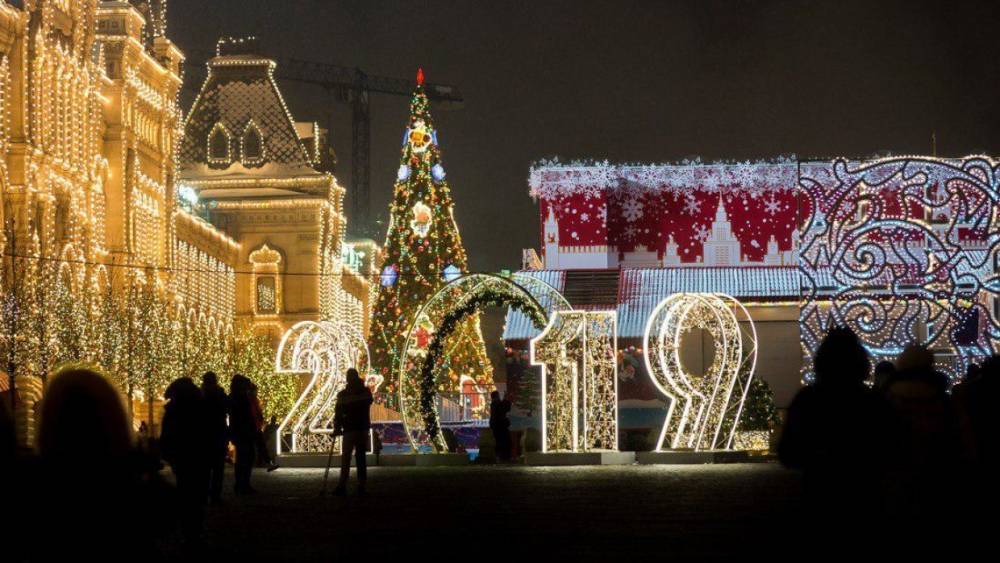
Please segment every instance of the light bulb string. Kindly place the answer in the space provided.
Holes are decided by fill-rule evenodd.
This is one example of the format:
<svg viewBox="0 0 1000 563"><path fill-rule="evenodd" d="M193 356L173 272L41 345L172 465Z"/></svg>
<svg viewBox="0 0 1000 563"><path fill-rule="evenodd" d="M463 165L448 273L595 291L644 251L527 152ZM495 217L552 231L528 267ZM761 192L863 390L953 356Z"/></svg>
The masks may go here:
<svg viewBox="0 0 1000 563"><path fill-rule="evenodd" d="M2 256L6 259L15 258L13 259L98 267L130 269L149 271L181 273L194 273L218 275L234 275L238 274L247 275L275 275L301 277L341 277L345 276L376 277L380 274L374 274L370 276L357 272L346 273L338 272L325 273L321 272L281 272L246 270L223 271L200 268L160 266L101 262L78 259L57 258L33 255L14 254L5 252ZM442 273L429 270L401 271L397 270L394 275L408 277L424 277L440 275ZM499 274L495 271L463 270L461 274Z"/></svg>

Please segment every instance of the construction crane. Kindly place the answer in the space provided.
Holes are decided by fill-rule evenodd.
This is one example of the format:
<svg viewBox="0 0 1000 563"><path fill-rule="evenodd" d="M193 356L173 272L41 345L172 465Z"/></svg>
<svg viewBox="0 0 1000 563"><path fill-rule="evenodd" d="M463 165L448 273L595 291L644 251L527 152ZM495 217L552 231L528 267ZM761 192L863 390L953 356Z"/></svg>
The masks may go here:
<svg viewBox="0 0 1000 563"><path fill-rule="evenodd" d="M371 116L370 95L375 94L410 96L415 86L416 81L368 74L358 68L292 58L268 57L278 63L273 76L279 79L322 87L331 99L335 98L352 106L352 171L349 207L351 222L357 228L356 235L375 236L375 232L370 206L370 130ZM429 100L437 106L452 109L460 108L464 100L456 86L424 83L424 88ZM198 51L191 53L196 61L189 60L186 65L193 68L206 69L206 62L216 54ZM328 123L328 135L332 134L332 123Z"/></svg>

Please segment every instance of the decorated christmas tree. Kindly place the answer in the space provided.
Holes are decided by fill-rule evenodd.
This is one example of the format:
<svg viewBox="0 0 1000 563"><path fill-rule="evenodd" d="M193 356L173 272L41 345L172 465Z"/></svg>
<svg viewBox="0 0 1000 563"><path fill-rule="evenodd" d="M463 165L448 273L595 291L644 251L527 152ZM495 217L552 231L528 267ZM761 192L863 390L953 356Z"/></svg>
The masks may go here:
<svg viewBox="0 0 1000 563"><path fill-rule="evenodd" d="M437 328L426 319L417 319L418 311L439 288L467 271L467 258L453 214L453 201L442 163L437 134L429 110L429 103L423 87L423 72L418 70L417 85L412 96L409 124L403 140L402 155L390 209L390 219L384 249L378 294L373 311L370 337L373 368L385 377L388 403L396 405L400 357L409 328L416 325L418 349L410 351L407 361L417 362L422 360ZM492 383L491 367L485 352L478 315L470 315L444 342L445 353L438 365L438 391L444 393L460 392L462 376L470 377L480 384Z"/></svg>

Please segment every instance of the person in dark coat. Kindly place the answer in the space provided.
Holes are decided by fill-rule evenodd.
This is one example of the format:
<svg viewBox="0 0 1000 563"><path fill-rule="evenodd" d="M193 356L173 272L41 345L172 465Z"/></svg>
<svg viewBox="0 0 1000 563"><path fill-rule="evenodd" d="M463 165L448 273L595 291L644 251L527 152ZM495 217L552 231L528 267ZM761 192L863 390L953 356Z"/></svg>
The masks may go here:
<svg viewBox="0 0 1000 563"><path fill-rule="evenodd" d="M213 437L205 431L208 417L201 391L190 377L181 377L170 384L163 395L168 401L165 406L160 441L161 454L170 465L175 476L181 511L181 524L185 539L189 541L200 541L204 517L204 508L209 486L209 472L210 458L216 445Z"/></svg>
<svg viewBox="0 0 1000 563"><path fill-rule="evenodd" d="M346 372L346 387L338 393L335 407L334 426L334 436L342 436L341 470L339 482L334 494L345 495L347 482L349 478L352 453L356 454L356 460L358 484L358 493L364 495L366 485L366 445L370 430L370 408L373 402L372 393L365 385L356 369L352 368Z"/></svg>
<svg viewBox="0 0 1000 563"><path fill-rule="evenodd" d="M240 373L233 376L230 391L230 435L236 450L234 491L238 494L250 494L255 492L250 483L255 457L257 427L254 418L251 393L251 381Z"/></svg>
<svg viewBox="0 0 1000 563"><path fill-rule="evenodd" d="M511 409L511 402L505 399L501 399L499 391L491 391L490 419L489 423L496 445L496 451L498 459L502 461L509 461L511 457L510 422L508 415Z"/></svg>
<svg viewBox="0 0 1000 563"><path fill-rule="evenodd" d="M87 369L67 368L50 376L41 408L37 439L37 458L24 458L19 480L13 486L13 496L7 493L2 510L17 514L14 530L5 529L5 537L18 539L6 542L3 561L102 560L113 554L149 554L166 537L176 513L174 491L163 483L147 459L136 451L126 412L124 399L102 374ZM30 551L22 557L17 554L18 546L27 546ZM109 551L109 534L114 532L114 549ZM24 504L18 504L19 489L24 489ZM141 508L141 517L131 508Z"/></svg>
<svg viewBox="0 0 1000 563"><path fill-rule="evenodd" d="M202 377L202 384L201 389L205 405L206 423L205 431L210 443L210 448L208 464L209 476L209 498L214 503L220 503L224 477L224 472L229 440L229 430L227 420L229 408L229 398L224 389L219 385L217 376L214 372L208 371Z"/></svg>
<svg viewBox="0 0 1000 563"><path fill-rule="evenodd" d="M851 538L847 530L858 521L879 518L881 489L897 440L891 432L895 425L888 403L865 384L870 368L869 355L850 328L832 328L817 350L814 361L815 383L800 390L790 405L778 449L779 458L784 465L801 471L808 517L803 520L802 536L810 541L826 541L832 538Z"/></svg>

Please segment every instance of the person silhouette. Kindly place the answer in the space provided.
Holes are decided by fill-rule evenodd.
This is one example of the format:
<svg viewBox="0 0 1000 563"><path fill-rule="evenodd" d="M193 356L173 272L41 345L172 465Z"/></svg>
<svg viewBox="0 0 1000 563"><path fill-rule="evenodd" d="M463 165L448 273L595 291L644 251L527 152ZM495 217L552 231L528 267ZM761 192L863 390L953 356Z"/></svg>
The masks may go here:
<svg viewBox="0 0 1000 563"><path fill-rule="evenodd" d="M209 481L209 498L214 503L220 503L224 479L224 474L229 438L229 430L227 420L229 408L229 398L225 391L218 383L218 377L214 372L209 371L202 375L202 384L201 389L204 402L206 418L204 431L209 436L210 448L208 461Z"/></svg>
<svg viewBox="0 0 1000 563"><path fill-rule="evenodd" d="M256 438L258 430L253 411L251 392L251 380L241 374L235 374L232 379L230 390L230 430L231 438L236 450L234 492L239 495L255 493L250 483L255 457L257 442Z"/></svg>
<svg viewBox="0 0 1000 563"><path fill-rule="evenodd" d="M165 460L170 464L175 477L181 512L181 525L185 540L189 542L201 541L204 513L204 507L209 487L209 474L211 459L217 447L216 437L206 431L209 416L201 392L190 377L181 377L170 383L163 396L169 401L165 404L160 443L160 450Z"/></svg>
<svg viewBox="0 0 1000 563"><path fill-rule="evenodd" d="M880 487L889 458L892 439L886 434L893 426L888 407L879 395L869 390L865 384L871 364L867 352L850 329L837 327L831 329L816 351L814 362L815 383L800 390L790 405L778 448L779 459L785 466L802 471L804 499L809 516L805 535L846 531L858 518L871 519L879 505Z"/></svg>
<svg viewBox="0 0 1000 563"><path fill-rule="evenodd" d="M896 371L895 365L892 362L885 360L878 362L874 369L873 388L878 391L884 391L888 385L890 380Z"/></svg>
<svg viewBox="0 0 1000 563"><path fill-rule="evenodd" d="M1000 465L1000 432L996 420L996 410L1000 403L1000 355L994 355L984 361L977 371L953 394L965 420L968 448L967 456L984 474L991 473Z"/></svg>
<svg viewBox="0 0 1000 563"><path fill-rule="evenodd" d="M500 393L495 390L491 392L490 414L489 425L494 436L497 458L501 461L509 461L511 457L510 422L508 415L511 409L511 403L505 399L501 399Z"/></svg>
<svg viewBox="0 0 1000 563"><path fill-rule="evenodd" d="M276 456L278 440L279 439L278 434L279 425L276 416L272 415L269 420L268 424L264 427L263 434L266 450L270 459L274 461L273 465L269 466L269 471L273 471L272 467L276 469L278 465L276 462Z"/></svg>
<svg viewBox="0 0 1000 563"><path fill-rule="evenodd" d="M366 490L366 446L370 430L370 408L373 402L372 392L365 385L356 369L351 368L346 371L346 387L337 394L334 421L334 436L342 436L341 468L339 482L333 494L341 496L346 495L346 487L349 478L352 452L356 458L358 486L358 495L364 495Z"/></svg>
<svg viewBox="0 0 1000 563"><path fill-rule="evenodd" d="M147 460L137 453L126 415L123 398L104 376L90 369L67 368L50 376L41 408L37 442L37 466L30 470L30 482L18 484L32 491L31 501L23 505L19 518L31 524L17 543L32 545L31 560L45 561L63 558L106 558L108 554L108 530L115 530L116 548L125 553L148 553L169 529L175 514L174 497ZM144 506L144 518L137 518L128 506Z"/></svg>

